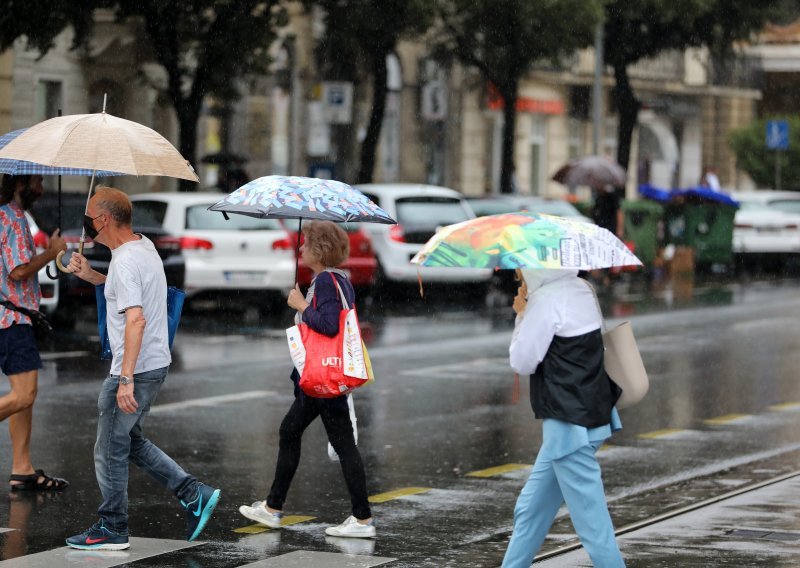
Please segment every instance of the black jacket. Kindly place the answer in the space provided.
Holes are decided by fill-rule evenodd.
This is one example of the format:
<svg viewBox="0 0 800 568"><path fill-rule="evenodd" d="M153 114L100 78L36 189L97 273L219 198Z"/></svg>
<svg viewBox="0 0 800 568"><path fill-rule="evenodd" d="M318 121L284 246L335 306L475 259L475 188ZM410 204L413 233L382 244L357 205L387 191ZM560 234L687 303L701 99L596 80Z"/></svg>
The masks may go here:
<svg viewBox="0 0 800 568"><path fill-rule="evenodd" d="M582 335L568 338L555 336L544 358L530 378L530 395L532 407L536 418L554 418L589 428L598 427L608 423L612 408L621 394L621 389L608 377L603 365L604 348L600 329Z"/></svg>

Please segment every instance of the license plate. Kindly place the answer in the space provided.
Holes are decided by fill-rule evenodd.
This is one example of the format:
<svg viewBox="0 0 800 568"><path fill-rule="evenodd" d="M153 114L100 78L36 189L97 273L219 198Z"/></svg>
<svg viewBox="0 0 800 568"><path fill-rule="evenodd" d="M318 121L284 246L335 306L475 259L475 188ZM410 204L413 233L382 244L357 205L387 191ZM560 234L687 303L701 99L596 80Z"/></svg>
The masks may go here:
<svg viewBox="0 0 800 568"><path fill-rule="evenodd" d="M226 282L233 283L252 283L261 282L266 281L267 273L262 271L225 271L224 275Z"/></svg>

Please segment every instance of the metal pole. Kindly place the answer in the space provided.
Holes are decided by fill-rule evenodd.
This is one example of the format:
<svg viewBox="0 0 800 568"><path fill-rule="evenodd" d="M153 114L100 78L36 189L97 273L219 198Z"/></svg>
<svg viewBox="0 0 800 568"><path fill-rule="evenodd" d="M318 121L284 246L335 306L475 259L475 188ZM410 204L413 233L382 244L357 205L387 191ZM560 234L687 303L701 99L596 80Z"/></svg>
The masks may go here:
<svg viewBox="0 0 800 568"><path fill-rule="evenodd" d="M781 172L780 155L781 151L777 148L775 151L775 189L780 191L781 187Z"/></svg>
<svg viewBox="0 0 800 568"><path fill-rule="evenodd" d="M296 256L295 275L295 284L299 283L298 282L298 274L300 255L300 241L302 233L302 217L300 217L299 220L295 251Z"/></svg>
<svg viewBox="0 0 800 568"><path fill-rule="evenodd" d="M592 116L593 122L592 153L599 156L600 150L600 139L602 126L603 108L603 88L602 84L604 63L604 54L603 50L604 34L604 24L601 22L597 24L595 32L595 66L593 88L593 109Z"/></svg>

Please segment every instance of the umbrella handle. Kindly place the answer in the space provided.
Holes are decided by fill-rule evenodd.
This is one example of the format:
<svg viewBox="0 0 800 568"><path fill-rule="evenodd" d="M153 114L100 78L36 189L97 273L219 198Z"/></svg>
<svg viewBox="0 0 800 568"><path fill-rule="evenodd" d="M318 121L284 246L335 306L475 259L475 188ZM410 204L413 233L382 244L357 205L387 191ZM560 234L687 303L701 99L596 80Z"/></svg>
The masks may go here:
<svg viewBox="0 0 800 568"><path fill-rule="evenodd" d="M62 272L67 273L71 273L71 270L67 267L62 264L62 260L61 260L66 251L60 251L55 259L55 263L58 269Z"/></svg>
<svg viewBox="0 0 800 568"><path fill-rule="evenodd" d="M61 258L65 255L66 251L62 251L58 253L58 254L55 260L55 264L60 271L66 273L73 273L67 266L63 265ZM78 247L78 254L83 254L84 244L83 238L81 240Z"/></svg>

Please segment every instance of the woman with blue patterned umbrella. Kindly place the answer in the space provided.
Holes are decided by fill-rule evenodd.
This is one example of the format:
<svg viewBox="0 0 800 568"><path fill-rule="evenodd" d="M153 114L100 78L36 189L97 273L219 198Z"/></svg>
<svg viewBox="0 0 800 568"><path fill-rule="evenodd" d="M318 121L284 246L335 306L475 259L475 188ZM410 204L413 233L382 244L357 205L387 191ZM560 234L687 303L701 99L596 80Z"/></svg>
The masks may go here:
<svg viewBox="0 0 800 568"><path fill-rule="evenodd" d="M306 240L302 250L303 261L315 274L306 297L302 295L297 284L289 293L287 304L297 311L295 322L304 324L317 333L336 338L340 331L340 315L344 299L349 307L355 304L355 294L346 274L335 268L345 261L349 253L349 243L346 233L332 222L361 222L396 223L389 215L364 195L345 184L337 181L300 177L268 176L250 182L209 208L216 212L242 214L258 218L299 219L296 257L299 262L300 252L299 242L301 229ZM294 368L290 377L294 384L295 400L281 423L279 449L274 480L267 498L239 508L240 513L247 518L274 529L282 527L283 506L300 459L301 439L306 428L319 416L323 421L331 447L340 461L344 478L351 498L352 514L340 525L326 528L326 534L333 537L373 538L376 533L367 496L366 472L356 443L355 414L350 395L326 398L311 396L300 389L301 374ZM314 219L302 230L302 219Z"/></svg>
<svg viewBox="0 0 800 568"><path fill-rule="evenodd" d="M395 220L362 193L343 182L298 176L280 176L274 175L259 178L244 185L217 203L211 206L209 210L222 212L226 219L228 213L240 214L258 218L289 219L299 219L298 236L296 244L296 264L295 281L300 257L299 242L303 219L312 219L339 222L367 222L389 224L396 224Z"/></svg>

